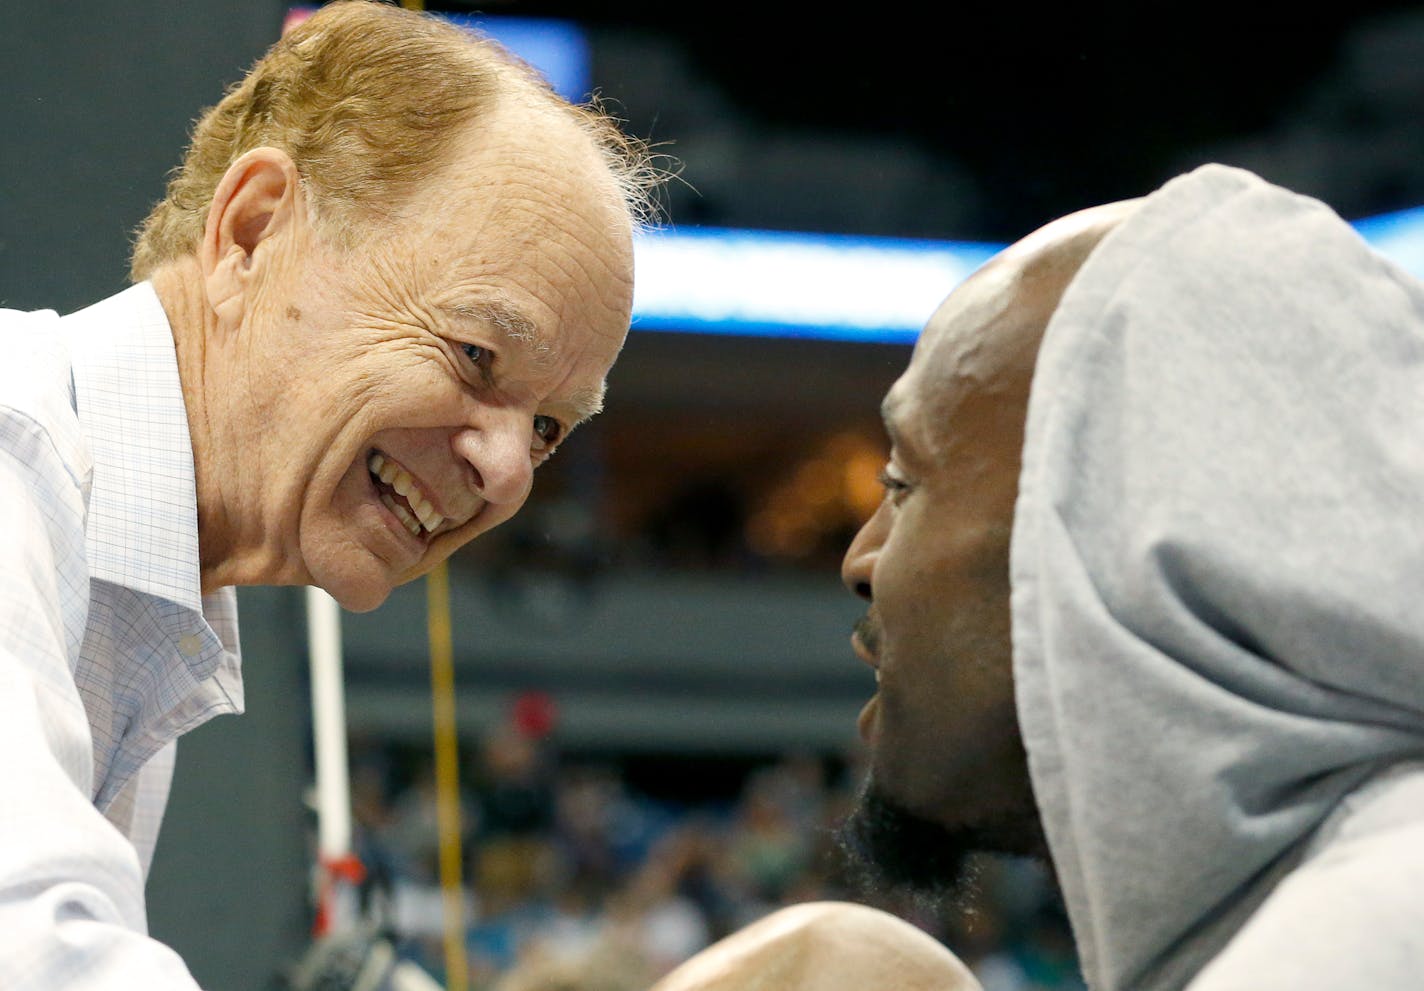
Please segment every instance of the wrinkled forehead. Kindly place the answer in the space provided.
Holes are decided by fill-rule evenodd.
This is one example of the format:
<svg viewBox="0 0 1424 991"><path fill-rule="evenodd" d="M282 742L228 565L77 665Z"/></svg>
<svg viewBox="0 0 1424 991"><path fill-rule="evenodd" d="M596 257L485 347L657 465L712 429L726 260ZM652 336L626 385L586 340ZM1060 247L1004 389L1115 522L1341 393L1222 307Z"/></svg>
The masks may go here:
<svg viewBox="0 0 1424 991"><path fill-rule="evenodd" d="M619 180L603 151L566 111L515 92L505 94L479 118L464 128L439 174L423 187L416 208L422 216L447 216L460 201L481 201L492 214L512 214L538 226L574 213L599 236L630 242L634 220ZM531 231L525 238L530 241L537 235Z"/></svg>
<svg viewBox="0 0 1424 991"><path fill-rule="evenodd" d="M496 298L513 304L524 320L551 340L560 327L584 328L598 336L623 339L631 312L633 268L633 219L614 174L592 139L567 117L539 105L528 106L510 98L466 131L456 157L436 182L429 183L406 217L406 228L424 243L432 267L451 285L450 292L472 297L461 302L488 304Z"/></svg>

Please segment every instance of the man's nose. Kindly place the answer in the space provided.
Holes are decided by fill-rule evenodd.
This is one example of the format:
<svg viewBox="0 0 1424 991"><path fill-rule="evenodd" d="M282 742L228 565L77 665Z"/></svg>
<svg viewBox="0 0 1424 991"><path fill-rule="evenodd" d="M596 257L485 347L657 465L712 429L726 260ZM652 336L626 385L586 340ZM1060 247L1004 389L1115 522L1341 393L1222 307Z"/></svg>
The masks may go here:
<svg viewBox="0 0 1424 991"><path fill-rule="evenodd" d="M844 586L854 594L868 601L872 600L872 577L875 563L882 541L883 503L857 533L847 550L842 563L841 575Z"/></svg>
<svg viewBox="0 0 1424 991"><path fill-rule="evenodd" d="M489 503L497 505L519 505L526 499L531 489L533 468L530 456L532 433L532 417L515 408L485 408L475 425L459 431L451 441L455 452L471 466L474 474L474 483L481 497Z"/></svg>

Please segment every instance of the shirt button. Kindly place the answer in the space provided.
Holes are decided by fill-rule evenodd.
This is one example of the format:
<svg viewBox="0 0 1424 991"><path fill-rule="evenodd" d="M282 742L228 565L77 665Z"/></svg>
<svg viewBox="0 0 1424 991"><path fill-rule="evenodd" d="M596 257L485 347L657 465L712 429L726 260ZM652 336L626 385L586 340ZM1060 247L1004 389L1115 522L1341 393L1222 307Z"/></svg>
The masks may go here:
<svg viewBox="0 0 1424 991"><path fill-rule="evenodd" d="M178 646L181 653L185 656L192 657L201 652L203 644L202 639L198 634L187 634L178 641Z"/></svg>

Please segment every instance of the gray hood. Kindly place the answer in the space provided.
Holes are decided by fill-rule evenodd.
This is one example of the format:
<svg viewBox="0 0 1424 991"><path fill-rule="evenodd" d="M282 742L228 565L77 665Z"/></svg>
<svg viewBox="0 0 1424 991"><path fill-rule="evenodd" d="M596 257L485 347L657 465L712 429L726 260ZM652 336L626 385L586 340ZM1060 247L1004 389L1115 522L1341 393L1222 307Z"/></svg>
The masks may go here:
<svg viewBox="0 0 1424 991"><path fill-rule="evenodd" d="M1209 165L1166 184L1100 244L1071 283L1046 332L1032 385L1012 548L1014 661L1019 715L1037 798L1089 984L1095 991L1180 988L1219 951L1300 858L1313 833L1346 795L1391 764L1424 755L1424 288L1381 257L1327 207L1235 169Z"/></svg>

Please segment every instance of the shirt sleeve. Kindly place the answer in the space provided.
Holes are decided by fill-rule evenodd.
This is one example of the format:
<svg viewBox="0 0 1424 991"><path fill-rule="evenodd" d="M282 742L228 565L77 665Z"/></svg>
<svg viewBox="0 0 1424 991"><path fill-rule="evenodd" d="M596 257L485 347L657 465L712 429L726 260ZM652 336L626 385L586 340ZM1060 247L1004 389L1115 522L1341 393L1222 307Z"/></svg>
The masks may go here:
<svg viewBox="0 0 1424 991"><path fill-rule="evenodd" d="M82 642L88 599L88 578L84 560L84 497L82 487L40 426L22 414L0 407L0 509L6 517L0 529L0 755L0 952L0 986L9 991L142 988L154 991L196 991L196 985L177 953L146 936L142 865L135 847L92 805L92 746L87 718L74 682L73 663Z"/></svg>

